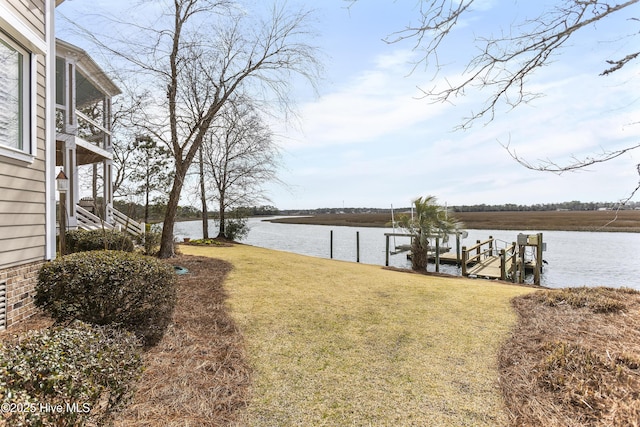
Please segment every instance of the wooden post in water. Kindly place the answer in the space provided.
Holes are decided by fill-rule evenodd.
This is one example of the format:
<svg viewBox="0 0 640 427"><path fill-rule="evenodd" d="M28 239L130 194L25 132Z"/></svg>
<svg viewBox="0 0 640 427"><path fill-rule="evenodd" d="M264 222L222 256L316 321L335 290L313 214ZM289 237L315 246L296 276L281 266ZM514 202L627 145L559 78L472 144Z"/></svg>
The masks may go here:
<svg viewBox="0 0 640 427"><path fill-rule="evenodd" d="M462 258L461 262L462 272L462 276L467 276L467 250L466 246L463 246L462 249Z"/></svg>
<svg viewBox="0 0 640 427"><path fill-rule="evenodd" d="M386 245L385 262L385 266L389 267L389 237L390 237L387 233L386 238Z"/></svg>
<svg viewBox="0 0 640 427"><path fill-rule="evenodd" d="M330 259L333 259L333 230L330 230Z"/></svg>
<svg viewBox="0 0 640 427"><path fill-rule="evenodd" d="M522 284L524 281L526 273L525 266L525 245L519 245L519 253L518 266L519 272L518 283Z"/></svg>
<svg viewBox="0 0 640 427"><path fill-rule="evenodd" d="M541 282L542 264L542 250L543 246L542 239L542 232L537 234L536 257L536 263L534 273L534 284L539 286Z"/></svg>
<svg viewBox="0 0 640 427"><path fill-rule="evenodd" d="M456 254L457 266L460 267L461 263L460 241L460 232L456 232Z"/></svg>
<svg viewBox="0 0 640 427"><path fill-rule="evenodd" d="M360 261L360 244L359 231L357 231L356 234L356 244L357 260L358 264Z"/></svg>
<svg viewBox="0 0 640 427"><path fill-rule="evenodd" d="M514 283L516 282L517 268L517 246L516 242L512 242L513 252L511 259L512 280L510 280Z"/></svg>
<svg viewBox="0 0 640 427"><path fill-rule="evenodd" d="M440 241L439 237L436 237L435 244L435 271L438 272L439 272L440 257L440 247L439 243Z"/></svg>

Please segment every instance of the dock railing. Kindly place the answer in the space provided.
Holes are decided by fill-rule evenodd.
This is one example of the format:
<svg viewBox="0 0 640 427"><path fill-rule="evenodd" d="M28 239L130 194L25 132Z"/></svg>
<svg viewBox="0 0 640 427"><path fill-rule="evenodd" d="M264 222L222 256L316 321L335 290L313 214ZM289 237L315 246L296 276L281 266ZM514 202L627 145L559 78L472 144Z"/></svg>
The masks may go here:
<svg viewBox="0 0 640 427"><path fill-rule="evenodd" d="M501 279L504 280L510 279L512 282L516 282L516 277L518 254L518 248L516 242L512 242L509 246L505 248L500 251L500 269Z"/></svg>
<svg viewBox="0 0 640 427"><path fill-rule="evenodd" d="M477 240L476 245L468 248L465 246L462 247L462 258L461 263L463 276L469 276L469 267L472 266L493 255L494 247L494 240L491 235L488 240L483 241Z"/></svg>

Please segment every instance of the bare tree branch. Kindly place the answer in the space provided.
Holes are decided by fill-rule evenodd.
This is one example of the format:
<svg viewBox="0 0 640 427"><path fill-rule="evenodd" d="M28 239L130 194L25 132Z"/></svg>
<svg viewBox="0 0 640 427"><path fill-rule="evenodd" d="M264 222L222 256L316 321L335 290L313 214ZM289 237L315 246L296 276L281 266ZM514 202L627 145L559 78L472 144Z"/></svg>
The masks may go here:
<svg viewBox="0 0 640 427"><path fill-rule="evenodd" d="M506 34L498 37L476 37L480 53L471 58L459 81L451 83L452 79L447 79L447 86L422 89L423 96L437 102L450 102L453 98L464 95L470 88L480 88L488 91L489 95L484 105L462 121L458 128L467 128L480 118L493 119L498 105L502 103L512 107L529 102L541 95L527 91L525 81L539 68L548 64L550 60L576 32L633 6L640 0L630 0L619 2L612 0L561 0L537 17L513 26ZM444 42L455 27L472 14L476 0L422 0L420 4L419 23L414 26L409 26L386 37L386 43L397 43L408 40L414 40L414 50L419 49L425 53L415 67L422 63L426 66L435 65L435 71L440 70L439 54ZM611 66L601 74L606 75L614 72L638 57L639 53L632 53L621 59L607 61Z"/></svg>
<svg viewBox="0 0 640 427"><path fill-rule="evenodd" d="M548 172L554 173L560 175L566 172L573 172L583 170L588 167L597 164L607 162L633 150L640 148L640 143L620 150L608 151L603 149L601 153L593 156L587 156L583 158L579 158L575 156L571 156L571 162L565 165L561 165L554 161L548 158L544 159L539 159L537 164L533 164L517 155L516 151L511 148L509 143L505 144L499 143L506 149L510 156L520 164L528 169L532 170Z"/></svg>

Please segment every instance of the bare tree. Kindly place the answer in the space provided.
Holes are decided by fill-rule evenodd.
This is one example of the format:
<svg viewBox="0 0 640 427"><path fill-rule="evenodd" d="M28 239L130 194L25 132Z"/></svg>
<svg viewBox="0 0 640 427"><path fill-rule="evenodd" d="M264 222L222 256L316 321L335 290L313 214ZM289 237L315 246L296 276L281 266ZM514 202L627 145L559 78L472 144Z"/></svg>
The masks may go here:
<svg viewBox="0 0 640 427"><path fill-rule="evenodd" d="M582 29L593 26L600 21L631 11L631 7L640 1L636 0L619 1L613 0L558 0L555 5L549 5L535 18L517 22L508 29L500 29L501 37L477 35L475 41L479 52L471 57L461 79L454 83L447 78L447 86L423 90L424 96L439 101L449 101L453 98L464 95L467 90L477 87L490 91L485 104L461 123L460 128L466 128L479 118L486 117L493 118L498 104L503 102L512 107L536 98L539 94L527 91L526 81L536 70L545 65ZM444 43L456 26L470 18L474 12L473 7L479 4L479 0L422 0L420 4L419 24L408 26L388 36L385 41L392 44L408 40L415 42L414 47L425 52L420 63L440 70L439 54L444 47ZM627 54L621 58L605 59L606 67L600 75L608 75L620 69L640 56L639 50ZM623 33L619 38L636 37L637 33L629 35ZM627 19L640 22L636 16Z"/></svg>
<svg viewBox="0 0 640 427"><path fill-rule="evenodd" d="M528 90L527 79L557 56L568 43L587 28L593 28L603 20L622 19L640 24L640 17L631 15L639 11L633 8L640 0L558 0L553 4L545 4L537 17L516 22L506 29L496 28L496 32L499 36L475 34L475 43L478 50L469 57L466 67L458 78L446 77L444 86L436 85L429 89L421 89L424 97L437 102L448 102L475 89L487 91L486 102L461 122L458 128L465 129L482 117L490 121L495 117L498 105L505 105L511 108L530 101L542 95ZM412 42L415 50L424 52L419 62L414 65L413 72L421 65L433 69L437 73L444 69L439 57L447 50L446 42L456 27L468 23L473 16L475 6L481 6L480 0L419 0L420 11L416 25L409 25L385 38L386 43ZM513 158L529 169L559 173L580 170L592 165L608 161L640 147L640 142L618 150L607 150L582 158L574 157L566 164L560 164L548 158L534 164L521 158L507 144L503 144ZM608 57L603 52L603 68L600 76L607 76L629 65L640 57L638 43L631 40L638 37L640 30L629 33L622 32L614 39L607 42L618 57ZM620 204L626 203L640 188L640 183L629 197ZM350 5L358 0L344 0ZM640 165L635 166L640 174Z"/></svg>
<svg viewBox="0 0 640 427"><path fill-rule="evenodd" d="M218 238L226 238L226 212L231 207L247 206L259 200L268 200L262 193L262 187L266 182L275 180L279 157L279 151L272 137L270 129L264 124L255 108L246 101L234 98L233 102L228 102L216 119L215 125L206 136L202 149L208 179L204 181L211 184L208 194L218 203L219 215L219 223Z"/></svg>
<svg viewBox="0 0 640 427"><path fill-rule="evenodd" d="M218 114L232 96L241 89L252 93L254 99L262 98L270 107L291 111L290 89L298 76L314 85L318 75L317 49L312 45L311 12L303 9L296 10L273 5L266 18L258 14L252 15L243 8L234 6L232 0L166 0L162 2L142 2L143 7L155 10L160 4L165 8L162 16L151 19L148 24L140 23L147 18L128 23L130 31L115 31L111 25L109 35L97 35L95 29L84 34L99 44L102 49L125 59L134 66L136 75L165 95L149 111L146 123L147 133L168 146L174 161L175 171L164 220L160 253L161 259L174 256L173 231L182 189L189 169L211 126ZM122 22L113 17L114 25L122 26ZM116 34L127 39L116 41ZM131 15L141 19L140 12Z"/></svg>

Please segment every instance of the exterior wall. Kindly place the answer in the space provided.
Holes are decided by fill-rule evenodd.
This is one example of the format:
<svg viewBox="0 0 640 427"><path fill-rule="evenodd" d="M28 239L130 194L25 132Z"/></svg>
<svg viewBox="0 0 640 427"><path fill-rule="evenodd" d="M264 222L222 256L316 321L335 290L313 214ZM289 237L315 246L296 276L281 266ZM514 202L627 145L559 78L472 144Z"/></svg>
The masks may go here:
<svg viewBox="0 0 640 427"><path fill-rule="evenodd" d="M11 268L0 270L0 283L4 283L6 287L5 322L4 327L9 328L13 325L31 316L36 310L33 300L34 294L34 287L37 280L38 273L44 262L40 262L30 263ZM0 325L0 330L4 328Z"/></svg>
<svg viewBox="0 0 640 427"><path fill-rule="evenodd" d="M32 135L36 140L32 158L28 161L0 155L0 283L6 283L6 325L18 322L33 313L32 296L38 270L47 257L48 238L47 225L48 198L47 157L51 148L47 149L47 112L46 101L48 86L46 73L48 52L46 30L46 20L50 18L45 10L49 2L44 0L0 0L0 25L4 33L10 36L34 56L35 71L31 75L31 88L36 90L31 97L31 108L35 108L35 118L32 114Z"/></svg>

